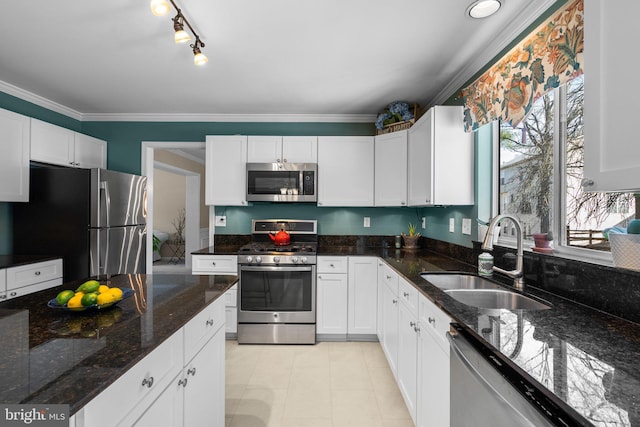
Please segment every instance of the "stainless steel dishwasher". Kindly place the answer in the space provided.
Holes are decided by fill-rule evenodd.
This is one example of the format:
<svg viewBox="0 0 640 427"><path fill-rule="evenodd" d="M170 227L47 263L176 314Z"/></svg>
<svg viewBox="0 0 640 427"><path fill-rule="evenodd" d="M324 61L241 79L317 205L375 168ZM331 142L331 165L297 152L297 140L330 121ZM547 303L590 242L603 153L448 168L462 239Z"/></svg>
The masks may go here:
<svg viewBox="0 0 640 427"><path fill-rule="evenodd" d="M458 324L452 324L452 331L446 335L450 343L450 427L514 427L525 426L536 427L559 426L587 426L591 425L578 414L549 393L532 386L531 382L495 356L493 350L473 338L465 338L471 334Z"/></svg>

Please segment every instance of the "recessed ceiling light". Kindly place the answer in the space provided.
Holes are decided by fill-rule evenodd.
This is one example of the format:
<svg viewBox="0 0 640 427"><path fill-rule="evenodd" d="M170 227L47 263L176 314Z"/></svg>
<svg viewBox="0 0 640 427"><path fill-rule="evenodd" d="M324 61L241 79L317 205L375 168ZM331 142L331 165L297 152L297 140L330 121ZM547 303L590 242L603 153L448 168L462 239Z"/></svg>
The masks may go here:
<svg viewBox="0 0 640 427"><path fill-rule="evenodd" d="M485 18L494 14L500 9L501 5L501 0L476 0L466 9L466 14L472 18L476 19L480 19Z"/></svg>

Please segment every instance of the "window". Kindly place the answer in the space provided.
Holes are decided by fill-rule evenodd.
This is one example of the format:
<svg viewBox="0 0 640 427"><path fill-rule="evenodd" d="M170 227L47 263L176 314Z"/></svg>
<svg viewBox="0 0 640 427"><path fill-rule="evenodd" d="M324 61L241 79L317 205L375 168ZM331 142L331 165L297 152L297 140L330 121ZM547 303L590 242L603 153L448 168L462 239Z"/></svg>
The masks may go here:
<svg viewBox="0 0 640 427"><path fill-rule="evenodd" d="M522 224L526 239L531 239L531 233L554 233L554 248L577 248L604 251L610 251L609 242L604 238L603 231L611 227L626 227L629 221L635 217L636 199L633 193L585 193L582 187L584 159L583 140L583 109L584 81L582 76L548 93L536 100L528 116L515 128L506 123L500 123L499 148L500 205L501 212L515 215Z"/></svg>

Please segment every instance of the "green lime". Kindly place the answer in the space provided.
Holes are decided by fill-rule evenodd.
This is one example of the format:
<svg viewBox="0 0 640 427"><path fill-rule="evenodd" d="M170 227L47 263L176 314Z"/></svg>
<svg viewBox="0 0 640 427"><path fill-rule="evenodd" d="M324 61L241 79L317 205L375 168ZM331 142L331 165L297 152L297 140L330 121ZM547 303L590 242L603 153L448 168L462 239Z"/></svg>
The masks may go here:
<svg viewBox="0 0 640 427"><path fill-rule="evenodd" d="M98 295L98 294L94 292L95 293L88 293L83 296L81 302L82 306L86 307L94 305L97 303Z"/></svg>
<svg viewBox="0 0 640 427"><path fill-rule="evenodd" d="M57 295L56 300L58 304L62 306L66 304L70 298L71 299L75 294L75 292L71 290L63 290Z"/></svg>
<svg viewBox="0 0 640 427"><path fill-rule="evenodd" d="M99 282L95 280L88 280L79 286L77 290L78 292L81 291L85 293L88 293L97 292L100 286Z"/></svg>

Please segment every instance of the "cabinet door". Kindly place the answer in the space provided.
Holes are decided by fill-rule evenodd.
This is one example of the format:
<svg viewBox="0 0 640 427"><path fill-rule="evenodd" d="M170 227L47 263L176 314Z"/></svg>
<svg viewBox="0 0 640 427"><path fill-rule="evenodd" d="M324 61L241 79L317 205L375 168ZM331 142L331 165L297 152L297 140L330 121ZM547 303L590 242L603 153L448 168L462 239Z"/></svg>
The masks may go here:
<svg viewBox="0 0 640 427"><path fill-rule="evenodd" d="M283 161L282 156L282 136L248 136L247 162L252 163L279 163Z"/></svg>
<svg viewBox="0 0 640 427"><path fill-rule="evenodd" d="M448 348L437 345L432 334L427 325L420 324L420 332L418 336L418 371L417 375L418 383L417 418L416 427L428 427L437 426L448 427L450 423L450 365Z"/></svg>
<svg viewBox="0 0 640 427"><path fill-rule="evenodd" d="M107 151L107 142L87 135L76 132L75 135L75 141L74 158L75 166L82 168L106 168L107 163L106 159Z"/></svg>
<svg viewBox="0 0 640 427"><path fill-rule="evenodd" d="M185 368L183 377L188 381L184 387L184 426L193 427L224 427L225 423L225 343L223 330L219 330ZM159 425L168 425L164 423Z"/></svg>
<svg viewBox="0 0 640 427"><path fill-rule="evenodd" d="M397 376L398 354L398 304L397 293L393 294L389 286L385 285L383 288L383 301L382 305L383 311L383 340L381 344L391 370L396 378Z"/></svg>
<svg viewBox="0 0 640 427"><path fill-rule="evenodd" d="M406 206L407 202L407 138L408 132L402 131L375 136L375 206Z"/></svg>
<svg viewBox="0 0 640 427"><path fill-rule="evenodd" d="M25 116L2 109L0 109L0 151L2 154L0 157L0 201L15 202L21 202L28 201L29 197L29 164L30 142L30 119Z"/></svg>
<svg viewBox="0 0 640 427"><path fill-rule="evenodd" d="M626 191L640 189L640 146L637 142L636 133L636 107L633 96L629 96L629 83L637 78L633 67L619 67L620 58L626 56L626 52L634 52L636 43L628 30L637 25L635 18L640 11L640 3L636 2L589 0L584 0L584 63L588 64L584 80L584 190L589 191Z"/></svg>
<svg viewBox="0 0 640 427"><path fill-rule="evenodd" d="M318 137L318 206L373 206L374 198L374 137L355 136L357 137Z"/></svg>
<svg viewBox="0 0 640 427"><path fill-rule="evenodd" d="M349 257L348 291L348 334L376 334L377 316L377 258L369 257Z"/></svg>
<svg viewBox="0 0 640 427"><path fill-rule="evenodd" d="M296 163L317 163L317 136L284 136L282 139L282 154L283 162Z"/></svg>
<svg viewBox="0 0 640 427"><path fill-rule="evenodd" d="M433 109L429 109L408 131L408 148L407 152L408 166L408 193L407 197L409 206L425 206L432 204L432 179L431 175L433 162L432 144L433 132Z"/></svg>
<svg viewBox="0 0 640 427"><path fill-rule="evenodd" d="M234 135L230 136L206 136L206 172L205 197L207 205L232 206L242 206L247 205L246 196L246 172L247 150L247 136Z"/></svg>
<svg viewBox="0 0 640 427"><path fill-rule="evenodd" d="M4 301L7 297L6 290L6 270L4 269L0 269L0 302Z"/></svg>
<svg viewBox="0 0 640 427"><path fill-rule="evenodd" d="M35 119L31 119L31 160L48 163L66 166L75 166L74 154L75 138L73 131L45 122Z"/></svg>
<svg viewBox="0 0 640 427"><path fill-rule="evenodd" d="M400 390L412 418L415 424L416 416L417 382L417 354L418 348L417 327L417 316L404 303L399 304L398 315L398 350L397 379Z"/></svg>
<svg viewBox="0 0 640 427"><path fill-rule="evenodd" d="M138 427L154 427L166 425L170 425L176 427L184 425L183 417L184 415L183 392L183 375L181 372L169 385L137 421L131 425ZM126 418L120 425L128 425Z"/></svg>
<svg viewBox="0 0 640 427"><path fill-rule="evenodd" d="M336 274L322 273L317 275L317 318L316 333L346 336L347 330L348 314L348 283L347 274Z"/></svg>
<svg viewBox="0 0 640 427"><path fill-rule="evenodd" d="M385 286L384 275L384 264L382 260L378 259L377 262L377 269L378 279L377 286L377 319L376 332L378 337L378 341L381 342L383 341L383 300L383 287Z"/></svg>

